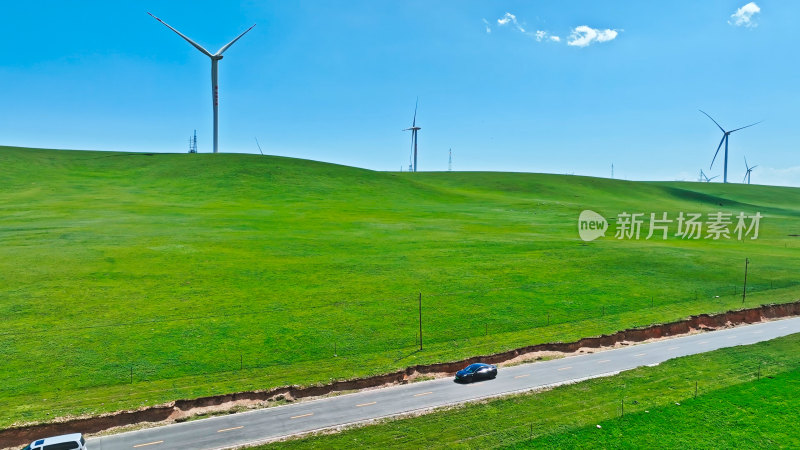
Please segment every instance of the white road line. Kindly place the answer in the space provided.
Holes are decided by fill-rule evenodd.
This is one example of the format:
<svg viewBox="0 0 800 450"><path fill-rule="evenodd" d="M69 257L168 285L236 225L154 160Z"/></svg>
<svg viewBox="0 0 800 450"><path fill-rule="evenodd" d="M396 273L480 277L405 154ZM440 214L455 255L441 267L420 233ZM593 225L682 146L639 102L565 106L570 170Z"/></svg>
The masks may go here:
<svg viewBox="0 0 800 450"><path fill-rule="evenodd" d="M710 342L706 341L703 341L699 343L700 345L704 344L708 344Z"/></svg>
<svg viewBox="0 0 800 450"><path fill-rule="evenodd" d="M314 414L312 413L308 413L306 414L295 416L290 417L290 419L296 419L304 417L312 416Z"/></svg>
<svg viewBox="0 0 800 450"><path fill-rule="evenodd" d="M573 368L570 366L566 366L568 367L563 367L556 369L560 371L564 370L567 370Z"/></svg>
<svg viewBox="0 0 800 450"><path fill-rule="evenodd" d="M635 357L639 357L644 356L647 354L645 353L642 353L634 355Z"/></svg>
<svg viewBox="0 0 800 450"><path fill-rule="evenodd" d="M160 444L164 442L162 439L161 441L157 441L146 443L134 445L133 448L137 448L142 447L153 445Z"/></svg>
<svg viewBox="0 0 800 450"><path fill-rule="evenodd" d="M356 407L361 407L373 405L377 403L378 402L374 401L372 402L360 404L357 404Z"/></svg>
<svg viewBox="0 0 800 450"><path fill-rule="evenodd" d="M669 350L676 350L680 348L681 347L679 347L675 346L677 347L671 347L667 349Z"/></svg>
<svg viewBox="0 0 800 450"><path fill-rule="evenodd" d="M756 330L758 331L753 331L753 334L759 334L764 332L761 330Z"/></svg>
<svg viewBox="0 0 800 450"><path fill-rule="evenodd" d="M524 375L520 375L513 377L516 379L527 377L531 374L522 374Z"/></svg>
<svg viewBox="0 0 800 450"><path fill-rule="evenodd" d="M598 361L598 364L606 363L612 361L607 359L606 360L602 360Z"/></svg>
<svg viewBox="0 0 800 450"><path fill-rule="evenodd" d="M434 393L431 391L422 393L414 394L414 397L418 397L428 395Z"/></svg>
<svg viewBox="0 0 800 450"><path fill-rule="evenodd" d="M779 330L788 329L788 327L786 326L782 327L780 327Z"/></svg>
<svg viewBox="0 0 800 450"><path fill-rule="evenodd" d="M235 427L223 429L217 431L218 433L230 431L236 430L244 428L244 426L237 426L239 427Z"/></svg>

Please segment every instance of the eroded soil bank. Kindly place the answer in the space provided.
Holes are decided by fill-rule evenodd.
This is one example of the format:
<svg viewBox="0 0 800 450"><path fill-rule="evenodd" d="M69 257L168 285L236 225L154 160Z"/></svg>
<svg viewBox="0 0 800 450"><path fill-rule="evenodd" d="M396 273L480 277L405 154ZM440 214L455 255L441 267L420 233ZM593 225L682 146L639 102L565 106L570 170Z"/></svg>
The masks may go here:
<svg viewBox="0 0 800 450"><path fill-rule="evenodd" d="M572 353L680 335L703 330L710 330L758 322L771 319L800 315L800 300L791 303L771 305L716 314L703 314L690 317L684 320L641 328L623 330L612 334L586 338L566 343L546 343L528 346L495 354L476 356L456 361L414 366L392 373L364 378L336 381L328 384L311 386L284 386L262 391L243 392L192 399L185 399L132 411L123 411L92 417L64 419L49 423L14 427L0 431L0 448L20 446L42 437L79 431L85 434L95 433L114 428L144 423L167 422L182 420L197 414L205 414L216 411L225 411L241 406L265 406L280 400L292 401L303 398L322 396L339 392L380 387L388 385L406 383L417 377L451 375L469 363L480 362L495 364L510 363L535 359L537 355L549 356Z"/></svg>

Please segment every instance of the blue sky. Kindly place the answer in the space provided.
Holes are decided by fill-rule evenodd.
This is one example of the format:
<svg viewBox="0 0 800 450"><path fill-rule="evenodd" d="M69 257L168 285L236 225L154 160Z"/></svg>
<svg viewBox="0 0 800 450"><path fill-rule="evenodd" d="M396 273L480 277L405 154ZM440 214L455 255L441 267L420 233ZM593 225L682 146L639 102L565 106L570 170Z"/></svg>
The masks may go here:
<svg viewBox="0 0 800 450"><path fill-rule="evenodd" d="M144 1L37 1L5 3L0 25L4 58L0 78L5 89L0 120L0 145L129 151L186 152L188 136L197 128L200 152L211 152L210 64L208 58L146 14L148 10L213 52L254 23L258 26L227 51L220 65L220 150L226 152L256 153L255 136L266 153L312 159L380 170L397 170L408 166L410 135L402 130L410 125L415 99L419 95L419 170L447 170L448 149L453 148L453 170L525 171L608 176L613 162L617 178L648 180L696 179L700 168L713 175L722 174L722 164L706 171L722 133L697 110L701 107L730 129L764 119L763 123L731 135L729 180L740 182L745 172L743 157L760 166L752 174L753 183L800 185L797 118L799 65L796 48L800 35L800 2L741 1L444 1Z"/></svg>

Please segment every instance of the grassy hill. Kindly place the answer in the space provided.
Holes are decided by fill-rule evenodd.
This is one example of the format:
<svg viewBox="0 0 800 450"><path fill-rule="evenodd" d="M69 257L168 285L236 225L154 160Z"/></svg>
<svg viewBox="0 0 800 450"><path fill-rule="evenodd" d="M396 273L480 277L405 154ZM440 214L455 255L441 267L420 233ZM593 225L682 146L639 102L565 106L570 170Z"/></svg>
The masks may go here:
<svg viewBox="0 0 800 450"><path fill-rule="evenodd" d="M218 154L144 154L46 150L0 147L0 361L0 428L20 421L43 421L67 414L95 413L189 397L380 373L414 364L452 359L546 341L569 339L740 306L744 258L750 258L747 305L800 299L800 237L800 203L800 189L699 183L646 183L572 176L512 173L385 173L289 158ZM764 215L758 240L643 240L601 239L586 243L577 238L577 217L586 208L612 218L623 211L647 213L726 212ZM417 352L417 292L423 293L425 351Z"/></svg>

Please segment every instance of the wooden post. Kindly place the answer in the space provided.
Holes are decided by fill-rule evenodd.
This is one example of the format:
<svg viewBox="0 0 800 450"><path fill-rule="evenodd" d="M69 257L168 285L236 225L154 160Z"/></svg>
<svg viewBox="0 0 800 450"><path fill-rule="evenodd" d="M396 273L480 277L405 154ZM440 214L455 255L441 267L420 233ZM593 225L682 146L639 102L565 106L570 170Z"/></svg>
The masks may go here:
<svg viewBox="0 0 800 450"><path fill-rule="evenodd" d="M419 342L420 348L419 346L420 352L423 348L423 344L422 325L422 305L421 301L422 297L420 292L419 294Z"/></svg>
<svg viewBox="0 0 800 450"><path fill-rule="evenodd" d="M745 302L746 294L747 272L747 271L749 263L749 258L746 258L745 270L744 275L744 284L742 298L742 304L746 303Z"/></svg>

